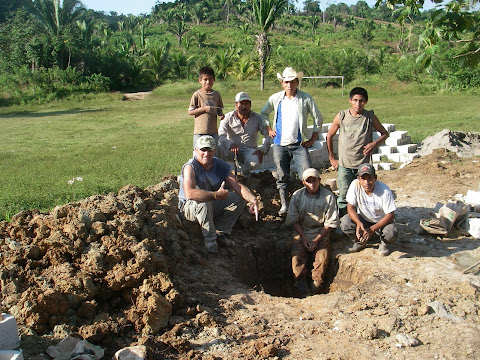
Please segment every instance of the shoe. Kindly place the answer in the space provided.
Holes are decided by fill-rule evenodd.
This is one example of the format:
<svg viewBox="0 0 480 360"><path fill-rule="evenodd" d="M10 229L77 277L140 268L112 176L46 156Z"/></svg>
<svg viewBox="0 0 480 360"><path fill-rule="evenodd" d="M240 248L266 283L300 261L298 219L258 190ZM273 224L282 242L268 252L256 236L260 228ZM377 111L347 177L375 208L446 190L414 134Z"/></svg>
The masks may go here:
<svg viewBox="0 0 480 360"><path fill-rule="evenodd" d="M296 280L294 284L295 293L299 298L303 298L308 296L310 293L308 289L307 283L305 279L299 279L301 280Z"/></svg>
<svg viewBox="0 0 480 360"><path fill-rule="evenodd" d="M384 241L381 241L380 245L379 246L378 251L379 255L384 256L390 255L389 254L390 252L386 245Z"/></svg>
<svg viewBox="0 0 480 360"><path fill-rule="evenodd" d="M315 294L319 294L324 284L321 282L313 281L312 286L312 293Z"/></svg>
<svg viewBox="0 0 480 360"><path fill-rule="evenodd" d="M278 210L278 215L282 217L285 216L286 216L288 209L288 194L286 189L279 189L279 193L281 202L281 207L279 211Z"/></svg>
<svg viewBox="0 0 480 360"><path fill-rule="evenodd" d="M207 247L206 245L207 252L211 254L214 254L218 253L218 245L215 243L208 245Z"/></svg>
<svg viewBox="0 0 480 360"><path fill-rule="evenodd" d="M366 245L365 243L355 242L352 247L348 249L349 254L350 253L353 253L358 252L362 250L366 247Z"/></svg>
<svg viewBox="0 0 480 360"><path fill-rule="evenodd" d="M217 243L222 246L224 247L231 248L235 247L235 242L227 237L225 234L218 234L217 237Z"/></svg>

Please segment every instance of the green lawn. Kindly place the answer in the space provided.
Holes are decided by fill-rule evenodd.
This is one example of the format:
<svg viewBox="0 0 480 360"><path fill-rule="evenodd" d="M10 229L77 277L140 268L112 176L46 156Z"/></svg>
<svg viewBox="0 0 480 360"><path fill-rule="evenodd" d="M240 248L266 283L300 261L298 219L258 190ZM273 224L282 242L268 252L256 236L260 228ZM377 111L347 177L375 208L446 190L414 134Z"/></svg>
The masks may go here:
<svg viewBox="0 0 480 360"><path fill-rule="evenodd" d="M193 118L186 113L191 95L198 86L194 83L168 84L156 89L149 97L141 101L123 101L120 94L93 95L55 102L47 105L18 106L0 109L0 188L0 219L4 219L23 209L36 208L47 210L57 205L83 198L90 195L115 191L127 184L133 184L143 187L159 182L162 177L168 174L178 174L182 165L192 154L192 140ZM407 130L415 143L445 128L466 131L480 131L480 114L478 108L478 96L433 94L426 96L413 96L411 88L390 84L388 88L368 87L370 99L366 109L374 109L381 122L396 124L398 130ZM228 83L218 81L215 87L223 96L226 111L233 109L235 92L248 90L253 100L253 110L259 112L269 95L281 89L277 82L267 82L265 92L260 92L258 82ZM326 122L331 122L337 111L349 107L347 89L343 98L339 89L333 90L306 86L302 88L314 96ZM81 176L82 181L75 180L70 186L68 181Z"/></svg>

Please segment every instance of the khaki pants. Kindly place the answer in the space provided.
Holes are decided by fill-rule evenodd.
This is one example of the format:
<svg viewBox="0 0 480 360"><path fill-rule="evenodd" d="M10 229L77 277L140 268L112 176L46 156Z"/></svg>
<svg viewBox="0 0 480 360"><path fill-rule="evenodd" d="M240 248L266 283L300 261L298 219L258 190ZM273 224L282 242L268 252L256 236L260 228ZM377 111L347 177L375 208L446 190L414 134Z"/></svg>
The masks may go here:
<svg viewBox="0 0 480 360"><path fill-rule="evenodd" d="M198 202L191 200L186 200L183 207L183 213L186 219L190 221L196 221L200 224L206 247L216 243L217 231L226 234L230 234L233 226L245 208L245 202L236 192L230 192L226 200L216 200L205 202Z"/></svg>
<svg viewBox="0 0 480 360"><path fill-rule="evenodd" d="M313 268L311 272L311 277L318 285L323 283L328 266L330 249L331 248L329 236L320 240L315 250L310 253L304 246L301 237L298 235L293 238L291 247L292 263L292 268L295 280L296 281L308 276L307 262L309 258L309 254L311 254L313 258Z"/></svg>

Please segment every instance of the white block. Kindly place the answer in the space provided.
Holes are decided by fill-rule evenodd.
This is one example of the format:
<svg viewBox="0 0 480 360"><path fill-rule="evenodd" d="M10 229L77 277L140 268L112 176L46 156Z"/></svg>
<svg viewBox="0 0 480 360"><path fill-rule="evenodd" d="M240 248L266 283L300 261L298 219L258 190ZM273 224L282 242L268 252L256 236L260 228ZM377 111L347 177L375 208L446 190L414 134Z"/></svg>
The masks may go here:
<svg viewBox="0 0 480 360"><path fill-rule="evenodd" d="M372 154L372 162L377 163L375 162L380 162L381 160L381 156L384 154Z"/></svg>
<svg viewBox="0 0 480 360"><path fill-rule="evenodd" d="M19 347L20 343L20 339L18 333L18 329L15 317L6 313L2 313L2 318L0 322L0 350L13 350Z"/></svg>
<svg viewBox="0 0 480 360"><path fill-rule="evenodd" d="M411 162L414 158L419 157L419 155L414 153L394 153L388 155L388 159L395 162L405 163L406 162Z"/></svg>
<svg viewBox="0 0 480 360"><path fill-rule="evenodd" d="M388 163L382 162L383 163L378 163L378 168L382 170L391 170L392 168L393 163L392 165L392 163Z"/></svg>
<svg viewBox="0 0 480 360"><path fill-rule="evenodd" d="M400 153L413 153L416 151L417 147L417 145L415 144L409 144L405 145L401 145L397 146L397 151Z"/></svg>
<svg viewBox="0 0 480 360"><path fill-rule="evenodd" d="M393 138L398 139L405 138L407 135L407 131L394 131L390 133L389 134L389 138Z"/></svg>
<svg viewBox="0 0 480 360"><path fill-rule="evenodd" d="M377 149L377 153L382 154L388 154L397 152L396 149L396 147L390 146L379 146Z"/></svg>
<svg viewBox="0 0 480 360"><path fill-rule="evenodd" d="M383 127L390 133L395 131L395 124L382 123Z"/></svg>

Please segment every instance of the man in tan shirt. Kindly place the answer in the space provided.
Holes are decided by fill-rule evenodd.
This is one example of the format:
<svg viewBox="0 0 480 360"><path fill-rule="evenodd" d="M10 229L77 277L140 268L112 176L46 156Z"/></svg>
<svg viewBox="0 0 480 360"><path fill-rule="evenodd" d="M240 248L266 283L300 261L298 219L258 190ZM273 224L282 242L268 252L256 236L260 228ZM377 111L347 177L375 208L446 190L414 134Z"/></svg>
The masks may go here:
<svg viewBox="0 0 480 360"><path fill-rule="evenodd" d="M307 263L310 252L313 258L313 268L311 272L312 286L312 292L317 293L321 290L328 265L330 248L330 228L337 228L338 214L335 197L333 193L320 186L320 174L315 168L308 168L303 172L302 180L304 187L294 192L290 202L285 224L292 226L298 235L293 238L291 250L292 258L292 268L295 280L295 287L298 296L303 297L309 294L307 282L308 271Z"/></svg>

